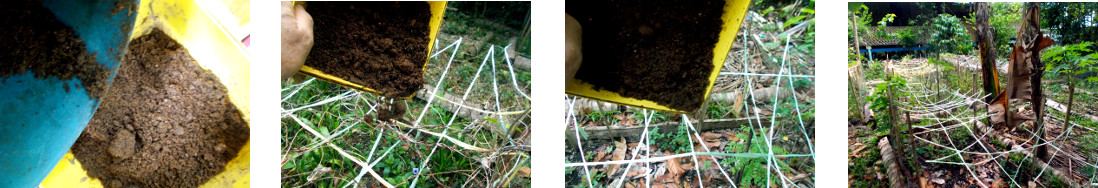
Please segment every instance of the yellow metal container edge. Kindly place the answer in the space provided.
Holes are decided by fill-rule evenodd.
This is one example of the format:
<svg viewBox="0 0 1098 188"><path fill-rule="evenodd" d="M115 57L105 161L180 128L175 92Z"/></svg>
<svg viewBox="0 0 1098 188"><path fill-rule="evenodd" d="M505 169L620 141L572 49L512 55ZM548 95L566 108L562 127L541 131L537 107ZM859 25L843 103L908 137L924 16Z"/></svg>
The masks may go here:
<svg viewBox="0 0 1098 188"><path fill-rule="evenodd" d="M228 89L230 101L239 109L246 122L250 122L249 97L250 91L250 60L242 44L232 39L231 34L210 14L204 11L199 3L191 0L142 0L139 5L137 19L131 40L148 33L154 28L159 28L185 47L193 58L204 68L213 72ZM42 183L41 187L103 187L101 181L87 176L87 172L82 167L80 162L69 151ZM204 183L201 187L248 187L250 183L250 141L244 145L235 158L226 165L225 170Z"/></svg>
<svg viewBox="0 0 1098 188"><path fill-rule="evenodd" d="M749 4L750 0L726 0L726 4L722 16L722 28L718 41L713 49L713 69L709 78L709 83L705 89L705 93L703 97L708 98L709 92L712 88L728 53L734 41ZM625 97L615 92L604 90L596 90L592 84L575 79L572 83L566 85L565 89L567 94L583 97L596 100L630 106L681 114L690 113L682 109L673 109L649 100L638 99L629 97Z"/></svg>
<svg viewBox="0 0 1098 188"><path fill-rule="evenodd" d="M431 19L429 23L429 41L426 49L428 56L431 54L435 40L439 31L446 7L446 1L428 1L431 13ZM376 94L381 94L380 92L371 88L356 84L336 76L324 73L324 72L306 65L299 71L302 73L335 83L344 86ZM425 75L427 66L429 63L430 58L424 59L424 65L422 71ZM410 95L400 99L407 100L413 98L415 94L414 92Z"/></svg>

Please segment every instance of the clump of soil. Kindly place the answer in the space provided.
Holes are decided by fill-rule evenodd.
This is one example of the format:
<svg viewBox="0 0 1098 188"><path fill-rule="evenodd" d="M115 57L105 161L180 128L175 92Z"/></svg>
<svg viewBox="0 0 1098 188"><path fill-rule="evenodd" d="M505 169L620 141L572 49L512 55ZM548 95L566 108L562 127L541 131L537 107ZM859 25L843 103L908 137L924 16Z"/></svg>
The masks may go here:
<svg viewBox="0 0 1098 188"><path fill-rule="evenodd" d="M249 139L249 129L238 110L229 100L226 89L215 75L199 66L182 46L158 29L149 34L133 40L112 86L105 94L97 112L71 150L92 178L100 178L108 187L196 187L222 171L227 164Z"/></svg>
<svg viewBox="0 0 1098 188"><path fill-rule="evenodd" d="M672 108L693 111L699 108L704 101L704 95L712 69L712 51L718 39L722 24L721 17L725 0L690 1L590 0L568 0L566 12L578 20L583 29L583 63L577 72L576 79L592 84L596 89L616 92L628 97L649 100Z"/></svg>
<svg viewBox="0 0 1098 188"><path fill-rule="evenodd" d="M377 116L379 120L386 121L393 119L401 119L406 111L406 107L403 103L398 101L390 104L380 104L378 109Z"/></svg>
<svg viewBox="0 0 1098 188"><path fill-rule="evenodd" d="M0 4L0 12L4 12L3 20L0 29L0 59L0 77L7 78L12 75L25 73L29 71L34 72L36 78L56 77L62 80L77 78L81 81L80 85L72 86L72 88L86 88L91 98L97 98L106 89L109 73L104 65L97 63L95 55L88 53L84 43L74 30L56 19L55 15L49 10L42 6L42 1L6 1ZM65 85L65 89L69 92L70 86Z"/></svg>
<svg viewBox="0 0 1098 188"><path fill-rule="evenodd" d="M426 2L308 2L307 8L314 21L314 45L307 60L306 65L357 84L377 90L387 97L397 98L410 96L425 83L422 73L424 62L427 58L427 50L430 16L429 7Z"/></svg>

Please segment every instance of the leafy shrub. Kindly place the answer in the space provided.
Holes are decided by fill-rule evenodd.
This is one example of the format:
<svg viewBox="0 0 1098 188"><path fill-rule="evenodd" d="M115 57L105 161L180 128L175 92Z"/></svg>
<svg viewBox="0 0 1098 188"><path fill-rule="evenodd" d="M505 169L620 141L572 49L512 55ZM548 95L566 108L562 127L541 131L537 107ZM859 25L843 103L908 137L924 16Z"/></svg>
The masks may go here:
<svg viewBox="0 0 1098 188"><path fill-rule="evenodd" d="M891 79L877 85L874 91L867 99L870 103L870 110L873 110L875 114L881 114L877 116L877 122L886 124L887 126L880 126L883 127L892 127L886 123L891 122L886 114L889 106L894 105L887 95L888 87L891 85L894 90L902 92L893 93L893 98L900 98L908 94L901 91L906 87L906 80L898 76L893 76Z"/></svg>
<svg viewBox="0 0 1098 188"><path fill-rule="evenodd" d="M930 26L931 34L928 43L932 50L940 53L945 52L959 54L966 54L972 51L973 47L973 43L970 41L970 37L962 24L960 19L952 15L946 14L940 14L932 20Z"/></svg>
<svg viewBox="0 0 1098 188"><path fill-rule="evenodd" d="M911 47L915 47L917 42L918 42L918 36L916 30L911 28L907 28L909 29L904 29L897 32L896 36L899 40L900 44L904 46L909 48Z"/></svg>
<svg viewBox="0 0 1098 188"><path fill-rule="evenodd" d="M1070 76L1075 76L1090 72L1098 72L1097 68L1093 66L1095 64L1094 57L1094 53L1088 48L1094 43L1090 42L1083 42L1083 43L1061 46L1057 46L1048 48L1045 53L1042 53L1042 60L1046 65L1046 70L1051 73L1049 76L1057 76L1061 74L1067 74ZM1098 77L1092 76L1086 79L1090 82L1098 82Z"/></svg>

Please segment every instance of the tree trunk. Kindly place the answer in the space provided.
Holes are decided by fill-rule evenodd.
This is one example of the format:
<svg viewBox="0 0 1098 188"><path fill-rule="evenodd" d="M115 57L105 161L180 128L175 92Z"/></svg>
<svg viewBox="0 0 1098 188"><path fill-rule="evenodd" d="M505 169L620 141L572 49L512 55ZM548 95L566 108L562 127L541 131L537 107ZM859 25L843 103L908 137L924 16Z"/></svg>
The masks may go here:
<svg viewBox="0 0 1098 188"><path fill-rule="evenodd" d="M975 4L977 9L976 16L977 42L979 46L979 53L981 57L981 64L983 79L983 89L986 96L984 102L990 102L996 98L993 96L999 92L998 77L995 63L996 55L994 36L995 32L993 27L989 26L988 18L989 19L990 6L985 2L979 2Z"/></svg>
<svg viewBox="0 0 1098 188"><path fill-rule="evenodd" d="M1075 88L1074 81L1075 77L1074 75L1070 75L1069 82L1068 81L1069 87L1069 96L1068 100L1067 109L1064 118L1065 123L1063 124L1066 126L1071 125L1071 113L1073 104L1073 100L1075 91L1074 92Z"/></svg>
<svg viewBox="0 0 1098 188"><path fill-rule="evenodd" d="M1028 3L1027 9L1024 15L1027 23L1023 25L1022 29L1029 30L1028 33L1035 33L1031 35L1024 35L1018 38L1020 40L1032 40L1025 50L1028 56L1024 61L1028 61L1028 64L1031 69L1029 79L1031 92L1031 108L1034 114L1034 126L1036 130L1036 134L1040 137L1037 141L1038 146L1036 156L1044 160L1048 159L1048 151L1045 139L1045 129L1043 119L1045 106L1043 102L1032 102L1033 101L1045 101L1043 93L1043 88L1041 84L1041 79L1044 74L1044 65L1040 60L1040 46L1042 41L1043 35L1039 28L1040 27L1039 12L1040 8L1038 3Z"/></svg>

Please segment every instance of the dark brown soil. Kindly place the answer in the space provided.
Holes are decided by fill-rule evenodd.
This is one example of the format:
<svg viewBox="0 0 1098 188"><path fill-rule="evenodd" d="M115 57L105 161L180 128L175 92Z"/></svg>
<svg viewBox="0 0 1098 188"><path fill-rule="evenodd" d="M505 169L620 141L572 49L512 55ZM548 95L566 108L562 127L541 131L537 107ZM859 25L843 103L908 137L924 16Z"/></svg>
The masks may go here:
<svg viewBox="0 0 1098 188"><path fill-rule="evenodd" d="M704 101L704 95L712 69L712 51L718 39L722 24L721 18L724 0L692 1L589 0L568 0L566 4L566 12L578 20L583 28L583 63L577 72L576 79L592 84L597 89L617 92L627 97L650 100L675 109L694 111L699 108Z"/></svg>
<svg viewBox="0 0 1098 188"><path fill-rule="evenodd" d="M429 7L426 2L309 2L305 7L314 19L314 45L307 60L306 65L347 80L379 91L386 97L396 98L409 96L419 89L425 81L422 74L423 67L426 60L430 17Z"/></svg>
<svg viewBox="0 0 1098 188"><path fill-rule="evenodd" d="M196 187L222 171L226 165L249 139L249 129L238 110L229 100L226 89L215 75L199 66L182 46L159 30L155 30L149 34L133 40L112 86L106 94L100 107L71 150L91 177L100 178L109 187Z"/></svg>
<svg viewBox="0 0 1098 188"><path fill-rule="evenodd" d="M406 107L403 102L398 101L391 104L380 104L378 108L377 116L378 120L387 121L391 119L401 119L406 111Z"/></svg>
<svg viewBox="0 0 1098 188"><path fill-rule="evenodd" d="M81 85L71 88L86 88L91 98L96 98L106 89L109 73L104 65L99 64L95 59L95 54L88 54L83 41L77 35L73 29L58 21L52 12L42 6L42 1L6 1L0 4L0 12L4 13L0 27L0 60L0 77L6 78L15 74L22 74L28 71L34 72L36 78L56 77L62 80L77 78L81 80ZM66 92L70 86L66 85Z"/></svg>

